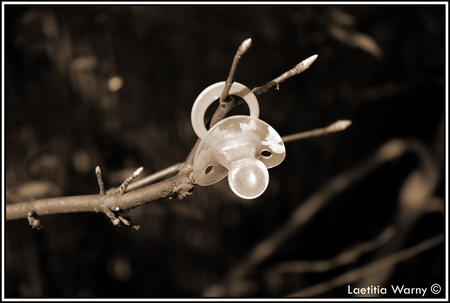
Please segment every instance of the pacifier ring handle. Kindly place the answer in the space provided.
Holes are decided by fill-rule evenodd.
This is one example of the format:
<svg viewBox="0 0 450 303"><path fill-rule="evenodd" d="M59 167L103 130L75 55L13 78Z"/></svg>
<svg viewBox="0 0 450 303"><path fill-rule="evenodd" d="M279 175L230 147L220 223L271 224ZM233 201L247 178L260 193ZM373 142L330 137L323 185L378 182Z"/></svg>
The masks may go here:
<svg viewBox="0 0 450 303"><path fill-rule="evenodd" d="M211 104L220 97L225 86L225 81L213 84L202 91L202 92L197 98L194 103L191 114L191 122L195 132L200 139L204 138L208 132L205 126L204 119L206 111ZM240 97L248 104L250 111L250 117L259 118L259 104L257 99L251 90L242 84L235 81L230 88L229 95L235 95Z"/></svg>

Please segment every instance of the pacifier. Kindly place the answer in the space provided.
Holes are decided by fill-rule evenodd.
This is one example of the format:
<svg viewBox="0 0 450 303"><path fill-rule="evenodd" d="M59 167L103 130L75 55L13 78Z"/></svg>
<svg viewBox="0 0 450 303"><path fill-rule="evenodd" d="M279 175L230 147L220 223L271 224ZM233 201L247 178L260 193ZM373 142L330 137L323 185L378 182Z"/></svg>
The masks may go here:
<svg viewBox="0 0 450 303"><path fill-rule="evenodd" d="M196 152L194 160L193 174L196 183L202 186L211 185L221 180L228 175L229 186L236 195L245 199L254 199L261 195L267 188L269 181L268 169L278 165L284 160L286 151L283 141L277 132L267 123L259 119L259 106L255 95L246 87L239 83L233 83L229 95L237 95L246 101L250 109L250 116L238 115L226 118L216 124L207 131L204 125L204 115L209 105L219 98L226 82L219 82L205 89L197 98L192 109L191 120L195 132L202 140Z"/></svg>

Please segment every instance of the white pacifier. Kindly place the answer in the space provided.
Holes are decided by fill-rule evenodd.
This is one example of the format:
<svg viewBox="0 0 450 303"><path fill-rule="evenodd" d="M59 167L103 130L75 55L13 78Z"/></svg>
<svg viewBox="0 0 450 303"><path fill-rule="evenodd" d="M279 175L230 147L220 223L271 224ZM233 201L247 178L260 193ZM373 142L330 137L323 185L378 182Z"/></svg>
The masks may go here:
<svg viewBox="0 0 450 303"><path fill-rule="evenodd" d="M195 182L202 186L211 185L223 179L228 174L229 186L237 196L246 199L254 199L261 195L267 188L269 181L268 169L278 165L284 160L286 152L284 144L278 133L268 124L258 118L259 112L259 106L256 98L250 90L241 84L234 83L229 94L237 95L244 99L249 105L252 116L239 115L226 118L219 122L207 132L204 123L204 115L208 106L221 94L225 82L221 82L210 86L201 93L194 104L191 117L194 129L202 140L195 156L193 171Z"/></svg>

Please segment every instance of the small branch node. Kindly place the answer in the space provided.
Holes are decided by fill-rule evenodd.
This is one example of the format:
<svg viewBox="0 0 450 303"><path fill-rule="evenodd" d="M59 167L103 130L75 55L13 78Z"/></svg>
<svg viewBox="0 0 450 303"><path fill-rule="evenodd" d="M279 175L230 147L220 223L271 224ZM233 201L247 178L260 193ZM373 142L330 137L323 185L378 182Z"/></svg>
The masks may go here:
<svg viewBox="0 0 450 303"><path fill-rule="evenodd" d="M35 216L37 216L34 211L31 211L27 213L27 218L29 222L29 225L34 229L40 230L43 229L43 225L42 227L40 220L36 219Z"/></svg>
<svg viewBox="0 0 450 303"><path fill-rule="evenodd" d="M112 224L115 226L123 227L127 228L131 228L135 230L139 230L141 226L137 225L133 224L133 225L130 223L131 219L122 216L117 214L116 213L120 211L120 207L111 207L111 211L109 208L105 207L103 211L111 220Z"/></svg>
<svg viewBox="0 0 450 303"><path fill-rule="evenodd" d="M104 184L102 178L102 174L101 170L99 166L97 166L95 170L96 175L100 190L100 195L103 196L105 195L105 191Z"/></svg>
<svg viewBox="0 0 450 303"><path fill-rule="evenodd" d="M143 168L144 167L140 167L140 168L136 170L133 174L133 175L126 179L118 189L117 192L123 195L126 191L128 184L134 179L142 172Z"/></svg>

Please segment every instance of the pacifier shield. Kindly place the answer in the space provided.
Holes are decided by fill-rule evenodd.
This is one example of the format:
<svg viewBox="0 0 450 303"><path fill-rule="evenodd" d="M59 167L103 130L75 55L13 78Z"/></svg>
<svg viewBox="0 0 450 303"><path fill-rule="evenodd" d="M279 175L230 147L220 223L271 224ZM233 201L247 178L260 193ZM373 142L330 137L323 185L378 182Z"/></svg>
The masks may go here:
<svg viewBox="0 0 450 303"><path fill-rule="evenodd" d="M195 182L201 186L205 186L213 184L224 178L228 173L228 169L221 164L219 160L219 155L223 155L224 151L229 150L242 148L242 146L250 146L254 147L254 152L249 159L255 159L260 161L268 168L276 166L284 160L286 152L284 144L278 133L267 123L255 117L240 115L226 118L215 125L211 128L201 142L194 159L194 166L193 171ZM251 165L255 165L252 161Z"/></svg>

